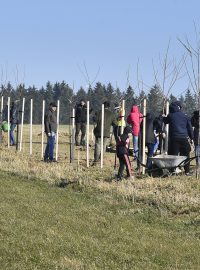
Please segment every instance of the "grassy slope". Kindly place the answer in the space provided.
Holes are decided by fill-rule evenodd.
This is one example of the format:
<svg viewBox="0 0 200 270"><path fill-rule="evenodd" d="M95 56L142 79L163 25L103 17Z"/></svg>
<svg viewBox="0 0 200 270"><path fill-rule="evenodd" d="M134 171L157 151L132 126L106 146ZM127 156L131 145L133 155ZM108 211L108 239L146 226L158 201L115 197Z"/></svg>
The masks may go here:
<svg viewBox="0 0 200 270"><path fill-rule="evenodd" d="M9 269L90 269L200 269L200 260L199 256L200 244L200 219L193 220L187 215L166 217L162 215L155 209L139 204L132 204L127 201L121 201L114 196L75 186L69 186L65 189L50 187L47 183L36 181L30 181L5 173L0 173L1 194L0 199L0 269L4 270Z"/></svg>

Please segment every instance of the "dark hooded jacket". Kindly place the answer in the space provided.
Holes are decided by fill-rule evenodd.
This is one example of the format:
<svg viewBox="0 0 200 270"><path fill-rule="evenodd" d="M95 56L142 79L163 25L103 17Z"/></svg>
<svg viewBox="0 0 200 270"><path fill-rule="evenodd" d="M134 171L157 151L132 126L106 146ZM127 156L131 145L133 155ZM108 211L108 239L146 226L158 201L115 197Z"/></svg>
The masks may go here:
<svg viewBox="0 0 200 270"><path fill-rule="evenodd" d="M194 144L197 145L198 145L199 128L199 111L194 111L191 120L192 127L194 127Z"/></svg>
<svg viewBox="0 0 200 270"><path fill-rule="evenodd" d="M110 137L110 130L112 125L117 125L117 121L114 113L112 112L107 108L105 108L104 113L104 137ZM101 137L101 124L102 112L101 110L96 113L94 118L93 119L96 124L96 127L94 129L94 133L95 137Z"/></svg>
<svg viewBox="0 0 200 270"><path fill-rule="evenodd" d="M13 124L17 124L18 118L18 113L17 106L14 102L11 107L10 114L10 123Z"/></svg>
<svg viewBox="0 0 200 270"><path fill-rule="evenodd" d="M171 139L175 138L179 138L179 139L188 137L193 140L194 134L193 136L193 131L192 127L191 122L188 116L181 111L180 105L178 102L174 102L170 105L169 110L170 113L166 116L168 117L164 117L163 120L165 124L169 124L169 136Z"/></svg>
<svg viewBox="0 0 200 270"><path fill-rule="evenodd" d="M2 115L2 121L6 121L7 123L8 119L8 105L6 105L3 110Z"/></svg>
<svg viewBox="0 0 200 270"><path fill-rule="evenodd" d="M147 113L146 118L146 144L152 143L150 144L155 144L156 138L155 139L154 128L154 120L151 114L152 113Z"/></svg>
<svg viewBox="0 0 200 270"><path fill-rule="evenodd" d="M87 119L87 106L85 105L82 106L81 104L78 104L76 108L75 119L75 123L86 123Z"/></svg>
<svg viewBox="0 0 200 270"><path fill-rule="evenodd" d="M56 112L54 111L53 110L51 106L50 107L46 115L45 116L44 122L45 126L45 133L48 134L48 133L55 132L56 134L57 130L57 121Z"/></svg>

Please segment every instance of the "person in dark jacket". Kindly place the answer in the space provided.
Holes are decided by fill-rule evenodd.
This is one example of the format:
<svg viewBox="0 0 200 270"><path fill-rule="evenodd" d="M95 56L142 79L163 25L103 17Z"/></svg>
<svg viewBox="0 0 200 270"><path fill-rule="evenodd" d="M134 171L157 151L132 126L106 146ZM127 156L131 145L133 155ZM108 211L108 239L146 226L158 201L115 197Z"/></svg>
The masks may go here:
<svg viewBox="0 0 200 270"><path fill-rule="evenodd" d="M106 147L109 143L108 142L110 138L110 132L111 126L115 124L116 126L117 122L115 116L115 114L109 109L110 107L110 103L106 101L105 103L104 101L104 152L106 151ZM94 165L100 160L101 148L101 126L102 116L102 112L101 110L96 113L94 118L93 119L96 124L96 126L94 129L95 142L94 161Z"/></svg>
<svg viewBox="0 0 200 270"><path fill-rule="evenodd" d="M7 123L8 121L8 105L6 105L3 110L2 113L2 122L6 121Z"/></svg>
<svg viewBox="0 0 200 270"><path fill-rule="evenodd" d="M156 142L154 146L154 155L158 149L159 149L161 153L164 147L165 139L166 135L165 126L163 122L163 113L162 113L154 119L154 133L156 138Z"/></svg>
<svg viewBox="0 0 200 270"><path fill-rule="evenodd" d="M155 132L154 134L155 127L154 125L155 123L151 113L147 113L146 116L146 138L145 140L148 151L147 156L147 161L146 166L149 171L152 167L152 161L148 158L153 157L154 151L154 149L156 141Z"/></svg>
<svg viewBox="0 0 200 270"><path fill-rule="evenodd" d="M122 135L118 137L117 146L116 145L117 156L119 159L119 164L120 164L118 172L117 179L118 181L122 180L123 176L124 167L126 167L127 178L133 179L131 178L133 178L132 174L131 165L128 152L130 141L129 134L133 135L132 134L132 128L128 126L126 127L125 127Z"/></svg>
<svg viewBox="0 0 200 270"><path fill-rule="evenodd" d="M10 145L14 145L12 146L16 145L14 134L14 131L18 121L18 114L17 101L13 101L11 106L10 113Z"/></svg>
<svg viewBox="0 0 200 270"><path fill-rule="evenodd" d="M198 165L199 159L199 144L198 140L199 132L199 111L197 110L198 111L194 111L192 116L191 121L192 127L194 127L194 140L195 152L196 162Z"/></svg>
<svg viewBox="0 0 200 270"><path fill-rule="evenodd" d="M181 111L181 103L178 101L176 101L170 104L168 117L163 117L163 120L165 124L169 124L169 140L170 142L168 154L175 155L181 154L180 155L189 157L191 149L190 144L188 140L189 138L193 143L193 139L194 137L191 122L188 116ZM190 175L190 162L188 162L184 167L186 175Z"/></svg>
<svg viewBox="0 0 200 270"><path fill-rule="evenodd" d="M46 162L51 162L55 161L54 158L54 148L56 136L57 130L57 119L56 114L57 104L54 102L52 102L46 115L45 116L45 122L44 120L45 126L45 132L47 136L47 143L45 151L44 160Z"/></svg>
<svg viewBox="0 0 200 270"><path fill-rule="evenodd" d="M75 115L75 121L76 127L75 138L75 142L76 146L83 145L84 147L85 143L86 126L87 118L87 108L84 100L81 100L79 104L77 105ZM78 140L79 134L81 131L81 139L79 144L79 138Z"/></svg>

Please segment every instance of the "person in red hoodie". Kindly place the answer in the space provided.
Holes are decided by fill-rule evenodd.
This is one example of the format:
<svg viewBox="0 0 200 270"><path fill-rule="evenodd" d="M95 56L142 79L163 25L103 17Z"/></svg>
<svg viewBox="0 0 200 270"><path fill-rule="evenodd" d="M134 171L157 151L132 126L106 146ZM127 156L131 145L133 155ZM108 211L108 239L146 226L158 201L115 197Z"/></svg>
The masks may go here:
<svg viewBox="0 0 200 270"><path fill-rule="evenodd" d="M128 116L127 121L132 127L133 138L133 142L134 156L138 161L138 152L139 150L138 145L138 141L140 130L140 125L143 119L143 115L141 114L137 105L134 105L132 108L131 112ZM139 166L139 162L137 162L137 169Z"/></svg>

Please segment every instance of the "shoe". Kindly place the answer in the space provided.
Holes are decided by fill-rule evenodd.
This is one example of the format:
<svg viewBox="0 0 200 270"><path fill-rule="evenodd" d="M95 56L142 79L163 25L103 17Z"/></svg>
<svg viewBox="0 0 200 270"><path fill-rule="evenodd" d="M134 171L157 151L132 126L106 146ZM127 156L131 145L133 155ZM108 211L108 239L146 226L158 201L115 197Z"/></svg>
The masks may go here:
<svg viewBox="0 0 200 270"><path fill-rule="evenodd" d="M127 180L133 181L134 180L134 176L131 176L127 177Z"/></svg>
<svg viewBox="0 0 200 270"><path fill-rule="evenodd" d="M117 182L123 181L122 180L123 178L118 176L115 178L116 183Z"/></svg>
<svg viewBox="0 0 200 270"><path fill-rule="evenodd" d="M182 172L180 168L177 167L175 170L175 174L178 174Z"/></svg>
<svg viewBox="0 0 200 270"><path fill-rule="evenodd" d="M86 145L85 141L81 141L80 144L82 146L86 146Z"/></svg>
<svg viewBox="0 0 200 270"><path fill-rule="evenodd" d="M191 176L194 174L192 172L188 172L186 173L185 174L185 175L190 177Z"/></svg>
<svg viewBox="0 0 200 270"><path fill-rule="evenodd" d="M47 163L48 162L50 161L47 159L42 160Z"/></svg>
<svg viewBox="0 0 200 270"><path fill-rule="evenodd" d="M54 158L53 160L49 160L50 163L55 162L53 163L57 163L57 160Z"/></svg>

